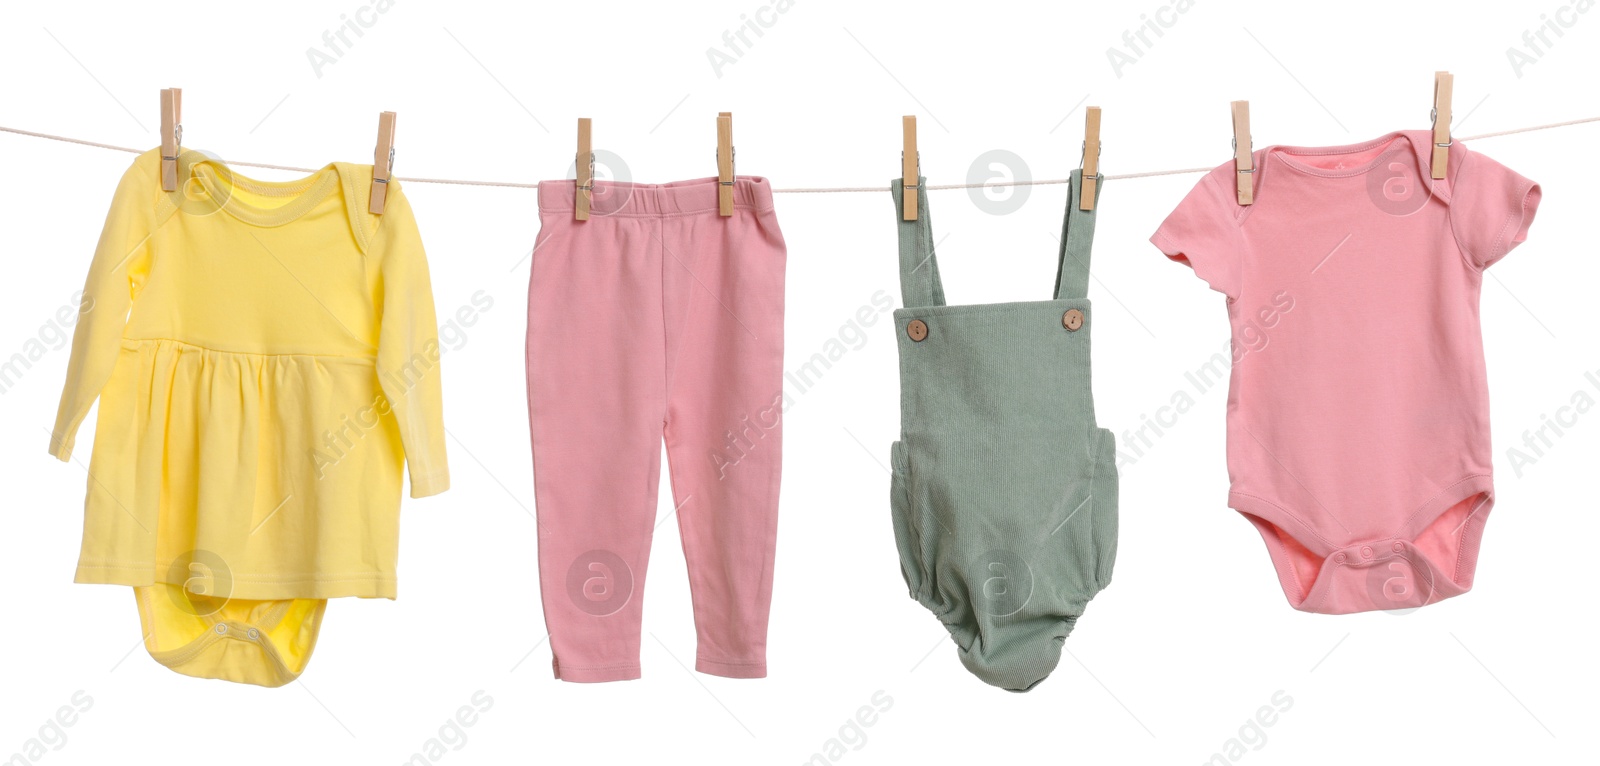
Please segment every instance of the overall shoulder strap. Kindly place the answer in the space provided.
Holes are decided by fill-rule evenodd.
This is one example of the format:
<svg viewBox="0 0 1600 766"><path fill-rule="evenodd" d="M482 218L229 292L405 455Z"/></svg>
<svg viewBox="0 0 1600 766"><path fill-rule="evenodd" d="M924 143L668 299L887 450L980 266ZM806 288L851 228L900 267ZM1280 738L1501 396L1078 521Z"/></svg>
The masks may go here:
<svg viewBox="0 0 1600 766"><path fill-rule="evenodd" d="M897 178L890 182L898 228L900 277L903 307L944 306L945 301L934 251L925 178L919 177L916 192L918 196L918 215L915 221L905 221L901 212L904 191L902 179Z"/></svg>
<svg viewBox="0 0 1600 766"><path fill-rule="evenodd" d="M1087 297L1095 216L1098 209L1099 192L1104 185L1103 179L1095 185L1095 211L1082 211L1079 204L1082 192L1082 169L1076 169L1071 172L1068 197L1061 238L1060 260L1054 298L1059 299L1082 299Z"/></svg>

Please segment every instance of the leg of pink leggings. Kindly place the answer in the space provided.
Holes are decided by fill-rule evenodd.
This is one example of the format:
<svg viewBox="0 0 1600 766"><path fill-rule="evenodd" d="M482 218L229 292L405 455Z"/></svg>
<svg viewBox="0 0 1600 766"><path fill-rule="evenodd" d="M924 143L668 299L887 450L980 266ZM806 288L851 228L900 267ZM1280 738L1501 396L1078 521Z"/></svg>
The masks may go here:
<svg viewBox="0 0 1600 766"><path fill-rule="evenodd" d="M642 593L656 508L666 379L660 255L655 218L598 215L585 222L575 222L569 210L542 210L540 242L532 257L527 344L528 381L539 534L540 584L556 677L567 681L594 682L639 678ZM562 196L541 188L541 200ZM573 193L570 180L563 191L568 200Z"/></svg>
<svg viewBox="0 0 1600 766"><path fill-rule="evenodd" d="M750 201L727 219L715 214L664 219L664 284L668 335L668 399L666 435L674 494L690 580L698 636L697 671L734 678L757 678L766 676L766 636L771 595L780 473L785 249L764 179L739 179L738 199Z"/></svg>

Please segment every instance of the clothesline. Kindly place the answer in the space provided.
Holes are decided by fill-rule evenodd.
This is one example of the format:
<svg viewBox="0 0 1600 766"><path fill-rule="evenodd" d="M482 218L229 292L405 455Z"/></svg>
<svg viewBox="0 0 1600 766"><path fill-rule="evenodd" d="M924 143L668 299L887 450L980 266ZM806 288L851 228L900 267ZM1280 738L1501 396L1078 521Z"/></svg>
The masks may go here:
<svg viewBox="0 0 1600 766"><path fill-rule="evenodd" d="M144 150L75 138L0 126L0 131L20 135L141 155ZM538 188L538 183L505 182L396 176L399 181L412 183L530 189ZM1559 128L1600 121L1600 116L1596 116L1560 122L1466 136L1457 136L1457 140L1470 141ZM980 188L1006 188L1016 186L1036 186L1066 184L1068 178L1023 181L1004 181L962 184L926 185L928 190L950 190ZM809 187L775 188L772 193L886 193L890 188L884 187ZM1209 172L1213 167L1196 167L1121 174L1107 174L1102 177L1108 180L1122 180ZM311 173L316 169L263 163L230 160L228 164L236 166L279 170L292 172Z"/></svg>

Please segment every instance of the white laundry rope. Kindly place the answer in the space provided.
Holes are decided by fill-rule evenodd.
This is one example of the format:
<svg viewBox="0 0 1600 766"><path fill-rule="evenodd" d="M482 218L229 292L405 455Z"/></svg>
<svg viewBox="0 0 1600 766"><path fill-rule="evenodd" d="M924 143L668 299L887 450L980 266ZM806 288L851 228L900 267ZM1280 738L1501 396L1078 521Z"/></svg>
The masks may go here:
<svg viewBox="0 0 1600 766"><path fill-rule="evenodd" d="M537 189L538 183L526 183L395 176L398 180L411 183L528 189ZM144 150L56 135L0 126L2 132L140 155ZM1466 136L1454 137L1459 140L1470 141L1559 128L1600 121L1600 116ZM1028 181L1001 181L973 184L926 185L928 190L948 190L982 188L1004 188L1016 186L1035 186L1065 184L1069 179L1048 179ZM778 194L797 193L882 193L888 191L889 186L875 187L810 187L776 188L771 191ZM1212 167L1199 167L1120 174L1107 174L1102 177L1110 181L1208 172ZM307 173L315 172L314 168L308 168L242 161L228 161L229 165Z"/></svg>

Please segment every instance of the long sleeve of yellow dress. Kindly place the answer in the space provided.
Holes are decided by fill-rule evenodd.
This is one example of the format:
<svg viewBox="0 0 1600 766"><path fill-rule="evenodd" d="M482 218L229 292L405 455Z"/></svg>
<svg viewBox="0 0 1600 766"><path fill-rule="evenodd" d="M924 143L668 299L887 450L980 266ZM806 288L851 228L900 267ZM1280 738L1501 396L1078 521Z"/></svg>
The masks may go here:
<svg viewBox="0 0 1600 766"><path fill-rule="evenodd" d="M115 193L91 266L82 297L82 317L74 336L66 381L50 442L50 454L65 462L72 456L77 429L112 374L117 361L129 309L149 270L150 237L153 231L158 197L158 183L142 164L135 163L126 171Z"/></svg>
<svg viewBox="0 0 1600 766"><path fill-rule="evenodd" d="M447 491L449 483L442 409L440 361L441 354L428 267L412 210L398 184L393 183L375 242L375 250L381 260L380 298L382 302L380 338L377 354L377 370L382 389L398 424L410 476L410 494L415 499Z"/></svg>

